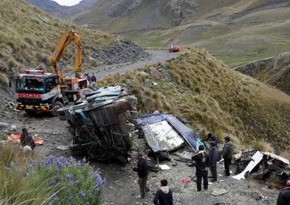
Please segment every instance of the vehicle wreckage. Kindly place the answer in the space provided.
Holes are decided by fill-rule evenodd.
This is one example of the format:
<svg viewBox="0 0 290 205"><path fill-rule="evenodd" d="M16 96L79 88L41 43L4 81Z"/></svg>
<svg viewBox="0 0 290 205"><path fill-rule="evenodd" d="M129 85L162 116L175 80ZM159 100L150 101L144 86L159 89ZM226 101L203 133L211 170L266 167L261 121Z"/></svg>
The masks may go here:
<svg viewBox="0 0 290 205"><path fill-rule="evenodd" d="M288 179L290 173L289 160L275 154L267 152L263 152L259 150L251 150L249 151L242 151L235 156L234 164L236 168L235 173L236 175L232 177L238 180L248 178L252 174L255 178L263 180L267 178L272 174L276 175L279 179L282 184Z"/></svg>
<svg viewBox="0 0 290 205"><path fill-rule="evenodd" d="M169 159L169 152L174 151L178 149L187 145L190 151L185 153L189 156L190 160L193 154L198 151L199 145L204 145L197 133L188 128L185 123L182 119L169 114L158 113L156 114L151 114L142 116L138 118L137 123L137 127L139 131L139 136L144 137L148 145L152 151L154 156L161 160ZM178 155L182 158L184 158L184 154Z"/></svg>
<svg viewBox="0 0 290 205"><path fill-rule="evenodd" d="M111 160L116 158L125 163L127 162L132 145L131 134L134 130L134 120L136 120L138 116L137 108L137 98L132 95L128 95L126 88L120 85L114 85L116 86L99 88L95 91L87 93L78 101L76 105L63 107L58 110L60 120L66 120L69 124L69 130L73 137L73 142L69 147L73 155L87 155L89 158L101 161Z"/></svg>

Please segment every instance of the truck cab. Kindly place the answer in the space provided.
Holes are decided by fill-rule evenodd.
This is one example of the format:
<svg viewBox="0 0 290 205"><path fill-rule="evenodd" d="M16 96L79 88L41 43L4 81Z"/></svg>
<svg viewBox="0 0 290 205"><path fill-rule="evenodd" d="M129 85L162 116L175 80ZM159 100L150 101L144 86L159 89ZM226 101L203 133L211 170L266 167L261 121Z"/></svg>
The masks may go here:
<svg viewBox="0 0 290 205"><path fill-rule="evenodd" d="M19 74L16 81L16 101L17 99L16 109L26 111L27 113L46 112L53 112L54 108L62 107L64 103L59 83L59 76L55 74L50 73L46 73L42 70L26 70L24 74Z"/></svg>

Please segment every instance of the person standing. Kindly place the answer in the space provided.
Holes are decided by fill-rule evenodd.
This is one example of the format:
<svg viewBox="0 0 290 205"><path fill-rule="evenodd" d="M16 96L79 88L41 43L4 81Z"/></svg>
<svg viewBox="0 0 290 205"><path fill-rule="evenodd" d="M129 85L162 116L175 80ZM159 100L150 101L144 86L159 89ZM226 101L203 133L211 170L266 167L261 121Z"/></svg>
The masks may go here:
<svg viewBox="0 0 290 205"><path fill-rule="evenodd" d="M173 205L173 192L167 185L168 183L166 179L162 179L164 180L161 180L161 185L160 189L156 192L153 202L155 205L159 204L160 205Z"/></svg>
<svg viewBox="0 0 290 205"><path fill-rule="evenodd" d="M96 78L93 73L91 77L91 82L95 83L96 82Z"/></svg>
<svg viewBox="0 0 290 205"><path fill-rule="evenodd" d="M211 173L213 178L212 182L216 182L217 180L217 163L219 154L214 141L212 141L208 144L210 144L209 159L209 161L210 165L209 165Z"/></svg>
<svg viewBox="0 0 290 205"><path fill-rule="evenodd" d="M208 188L208 174L209 162L209 158L208 154L204 151L204 147L205 146L201 145L199 147L199 151L191 158L195 161L196 165L196 169L197 185L197 191L201 191L201 188L202 178L203 180L204 189L207 190Z"/></svg>
<svg viewBox="0 0 290 205"><path fill-rule="evenodd" d="M224 159L225 172L226 176L230 176L230 167L233 156L233 152L234 148L233 144L230 140L230 136L229 138L228 136L224 138L225 140L224 149L223 147L222 155Z"/></svg>
<svg viewBox="0 0 290 205"><path fill-rule="evenodd" d="M147 161L143 158L141 153L138 153L137 156L138 164L137 162L137 167L134 167L133 170L134 171L138 173L138 182L140 189L141 194L141 198L145 198L145 191L150 191L146 184L147 183L148 171Z"/></svg>
<svg viewBox="0 0 290 205"><path fill-rule="evenodd" d="M211 141L215 142L215 147L217 147L218 141L218 140L217 136L213 133L208 133L207 138L202 140L203 142L206 141L212 142Z"/></svg>
<svg viewBox="0 0 290 205"><path fill-rule="evenodd" d="M290 205L290 180L287 180L286 184L286 188L280 192L277 200L277 205Z"/></svg>

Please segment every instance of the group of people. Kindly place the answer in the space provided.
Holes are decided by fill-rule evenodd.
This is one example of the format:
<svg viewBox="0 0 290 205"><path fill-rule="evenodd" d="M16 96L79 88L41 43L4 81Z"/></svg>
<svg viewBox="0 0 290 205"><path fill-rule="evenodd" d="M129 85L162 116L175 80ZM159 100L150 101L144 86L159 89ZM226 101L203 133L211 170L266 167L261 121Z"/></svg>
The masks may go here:
<svg viewBox="0 0 290 205"><path fill-rule="evenodd" d="M230 176L230 167L233 156L234 149L234 145L233 144L228 136L224 138L225 142L223 149L221 153L221 154L218 151L217 145L218 139L216 135L212 133L209 133L204 141L209 141L210 148L209 149L209 153L205 152L205 150L204 145L200 145L198 149L198 151L192 158L193 161L195 161L196 169L196 175L197 191L201 191L201 187L202 181L203 179L203 184L204 190L208 190L208 170L210 170L212 177L212 182L216 182L217 180L217 163L221 157L220 158L220 154L223 158L224 159L225 175L226 176Z"/></svg>
<svg viewBox="0 0 290 205"><path fill-rule="evenodd" d="M150 191L150 190L147 186L148 169L147 162L143 157L141 153L138 153L137 156L138 164L137 162L137 167L134 167L133 170L134 171L138 173L138 183L140 188L141 196L139 197L144 198L145 198L145 193ZM168 182L166 179L162 179L160 183L160 188L156 193L154 198L153 201L154 204L167 205L173 205L173 191L168 186Z"/></svg>
<svg viewBox="0 0 290 205"><path fill-rule="evenodd" d="M96 82L96 78L93 73L91 77L89 74L84 74L84 78L90 82L88 83L95 83Z"/></svg>
<svg viewBox="0 0 290 205"><path fill-rule="evenodd" d="M198 151L191 159L195 161L196 167L196 175L197 191L201 191L202 179L203 181L203 186L206 191L208 188L208 170L210 170L213 178L212 180L213 182L217 181L217 163L219 159L219 153L217 147L218 140L216 135L209 133L206 140L202 140L204 141L208 140L210 145L209 153L206 152L204 146L200 144ZM143 158L141 153L138 153L137 158L138 162L136 167L133 168L133 171L137 172L139 177L138 182L141 194L140 198L144 198L146 193L150 191L150 190L147 186L148 169L147 165L147 161ZM166 179L162 179L160 183L160 189L156 193L153 202L154 204L167 205L173 205L173 191L168 187L168 183ZM225 137L225 144L222 153L221 153L224 159L225 171L225 176L230 176L230 167L234 149L233 143L231 142L230 137Z"/></svg>

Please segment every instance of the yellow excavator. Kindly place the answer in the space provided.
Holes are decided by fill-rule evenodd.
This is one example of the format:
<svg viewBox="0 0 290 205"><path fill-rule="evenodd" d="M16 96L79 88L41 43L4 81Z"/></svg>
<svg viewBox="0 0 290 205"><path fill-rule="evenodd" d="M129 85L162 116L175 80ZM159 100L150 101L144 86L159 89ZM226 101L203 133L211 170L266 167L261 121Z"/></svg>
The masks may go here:
<svg viewBox="0 0 290 205"><path fill-rule="evenodd" d="M24 74L19 74L16 81L16 96L17 100L16 109L23 110L29 114L33 114L39 112L50 112L52 116L58 116L57 110L70 102L76 102L78 99L80 90L88 87L89 82L85 79L80 78L78 73L82 71L82 46L80 38L75 31L66 31L63 35L51 56L51 66L50 64L51 73L48 73L43 70L26 70ZM62 69L58 68L57 63L59 62L64 50L72 41L75 46L75 70L76 78L69 78L65 77Z"/></svg>

